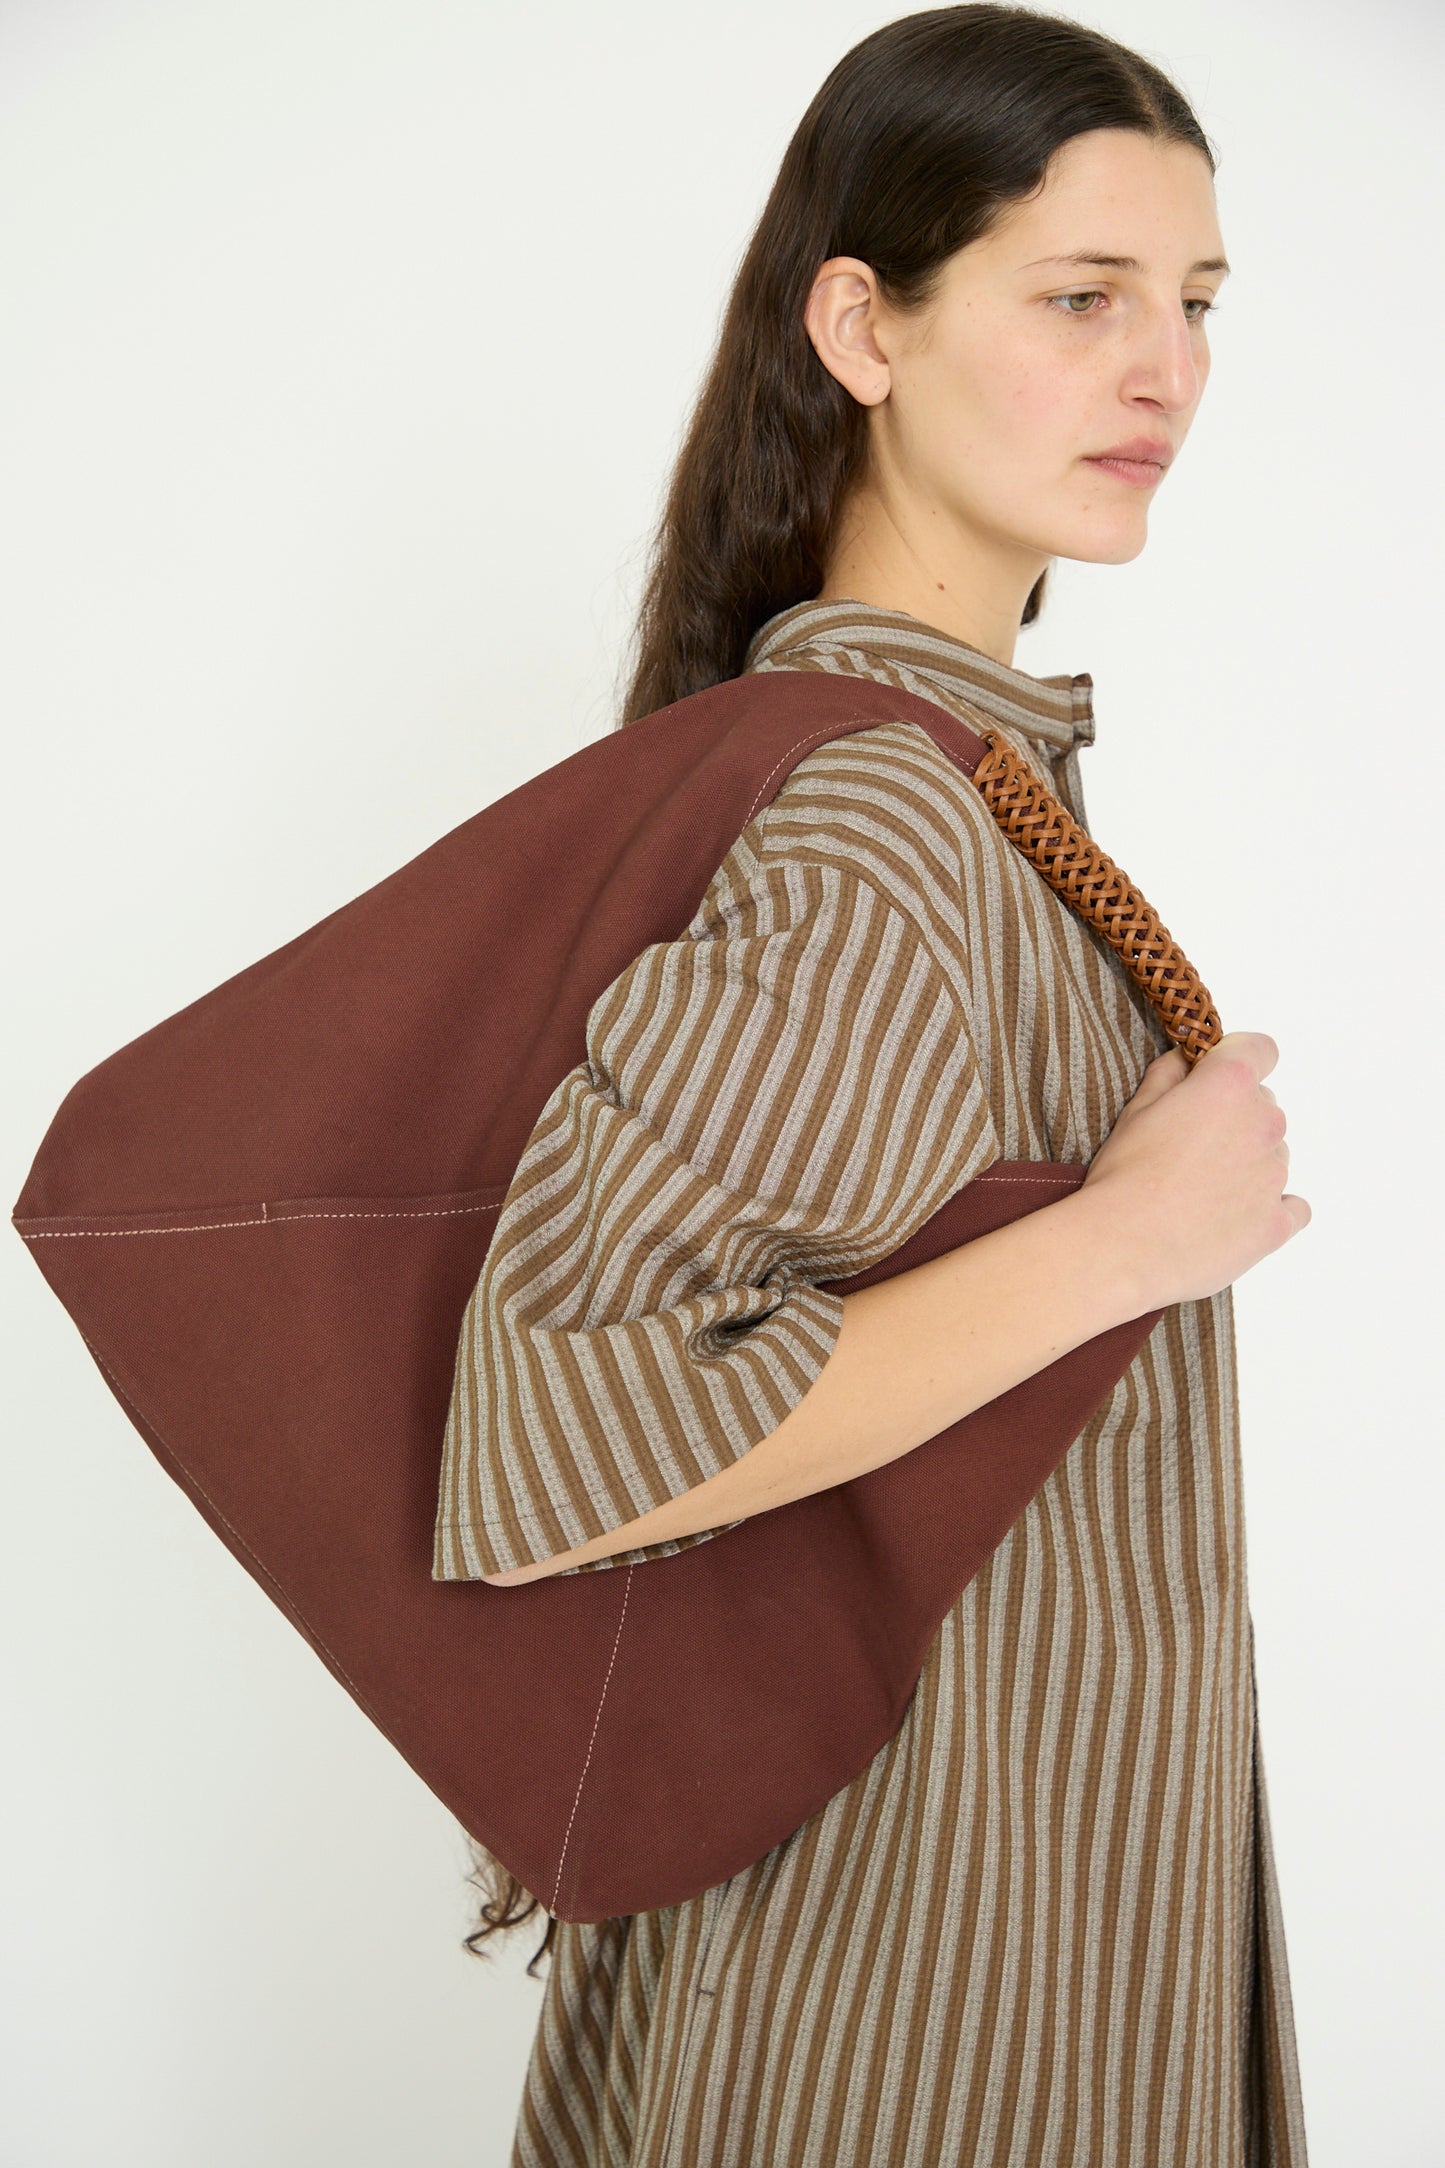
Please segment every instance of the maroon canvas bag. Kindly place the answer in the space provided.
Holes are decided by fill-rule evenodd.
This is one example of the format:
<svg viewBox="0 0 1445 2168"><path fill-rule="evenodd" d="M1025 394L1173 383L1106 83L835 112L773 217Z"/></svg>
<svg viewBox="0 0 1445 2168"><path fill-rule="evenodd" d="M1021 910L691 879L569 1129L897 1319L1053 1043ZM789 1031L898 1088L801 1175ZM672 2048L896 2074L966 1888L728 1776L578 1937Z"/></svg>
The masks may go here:
<svg viewBox="0 0 1445 2168"><path fill-rule="evenodd" d="M1142 897L1007 745L911 694L829 673L763 671L704 690L585 747L475 814L383 880L118 1050L73 1085L47 1128L11 1218L132 1424L222 1541L460 1823L561 1920L593 1921L686 1900L765 1855L860 1772L899 1727L938 1623L1067 1451L1164 1313L1155 1309L1096 1337L886 1467L768 1512L669 1557L506 1587L431 1578L442 1442L463 1313L521 1154L551 1092L585 1054L585 1020L596 998L647 945L678 938L735 839L810 749L891 719L918 723L980 788L1011 839L1112 945L1192 1061L1221 1031L1207 994ZM1084 1180L1082 1163L994 1163L882 1264L828 1287L844 1293L929 1259L1063 1195Z"/></svg>

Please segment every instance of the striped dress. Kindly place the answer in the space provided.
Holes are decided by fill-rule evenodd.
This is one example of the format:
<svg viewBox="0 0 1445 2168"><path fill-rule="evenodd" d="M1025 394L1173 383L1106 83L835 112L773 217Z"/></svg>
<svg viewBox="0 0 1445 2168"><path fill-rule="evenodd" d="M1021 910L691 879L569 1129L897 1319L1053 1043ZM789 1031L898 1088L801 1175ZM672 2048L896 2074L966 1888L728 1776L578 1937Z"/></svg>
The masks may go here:
<svg viewBox="0 0 1445 2168"><path fill-rule="evenodd" d="M1248 1601L1232 1307L1228 1290L1169 1307L1117 1385L940 1626L899 1730L856 1778L775 1849L725 1883L663 1910L557 1928L517 2124L511 2168L1306 2168L1288 1969L1260 1752ZM434 1569L440 1579L501 1571L583 1544L716 1473L772 1431L822 1370L841 1323L841 1298L814 1283L856 1273L891 1251L995 1158L1090 1161L1167 1038L1115 956L1007 841L968 780L918 726L900 720L812 750L733 846L684 934L646 950L593 1005L585 1060L555 1090L521 1160L463 1324L444 1450ZM1095 735L1089 676L1030 677L905 614L848 600L785 609L754 636L746 668L847 672L924 695L978 729L998 725L1086 827L1077 754ZM568 1570L636 1567L720 1532L710 1529Z"/></svg>

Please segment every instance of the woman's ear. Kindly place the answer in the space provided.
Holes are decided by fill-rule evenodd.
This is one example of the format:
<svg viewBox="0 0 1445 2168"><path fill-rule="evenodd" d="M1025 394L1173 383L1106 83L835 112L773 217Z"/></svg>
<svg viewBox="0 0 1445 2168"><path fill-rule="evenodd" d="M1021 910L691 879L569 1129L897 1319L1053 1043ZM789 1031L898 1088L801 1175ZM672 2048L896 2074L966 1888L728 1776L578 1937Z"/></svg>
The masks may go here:
<svg viewBox="0 0 1445 2168"><path fill-rule="evenodd" d="M892 372L877 339L883 311L875 271L859 258L839 256L827 260L817 271L804 313L805 326L815 350L827 369L863 406L874 406L889 395Z"/></svg>

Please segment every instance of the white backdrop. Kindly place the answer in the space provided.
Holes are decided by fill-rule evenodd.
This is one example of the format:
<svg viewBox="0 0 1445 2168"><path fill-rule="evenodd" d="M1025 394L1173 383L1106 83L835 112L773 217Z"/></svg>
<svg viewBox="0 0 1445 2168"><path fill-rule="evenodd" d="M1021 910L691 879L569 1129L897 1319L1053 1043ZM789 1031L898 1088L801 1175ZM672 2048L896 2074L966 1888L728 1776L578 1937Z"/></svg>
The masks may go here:
<svg viewBox="0 0 1445 2168"><path fill-rule="evenodd" d="M5 0L0 13L0 449L12 1053L2 1083L9 1201L65 1091L109 1053L370 885L487 802L606 730L658 498L737 260L796 121L834 60L889 13L835 0L505 8L491 0ZM1020 668L1093 672L1099 732L1083 766L1092 830L1158 906L1234 1027L1269 1030L1308 1230L1237 1283L1250 1574L1264 1739L1315 2168L1424 2168L1445 2158L1439 2051L1440 1362L1438 632L1441 585L1441 17L1422 1L1107 1L1085 17L1175 73L1222 152L1217 188L1231 277L1212 327L1213 378L1141 558L1123 567L1058 563L1044 620L1020 636ZM12 1229L6 1265L6 2074L0 2154L7 2168L504 2167L542 1987L523 1972L544 1920L488 1965L460 1948L472 1915L461 1832L150 1457Z"/></svg>

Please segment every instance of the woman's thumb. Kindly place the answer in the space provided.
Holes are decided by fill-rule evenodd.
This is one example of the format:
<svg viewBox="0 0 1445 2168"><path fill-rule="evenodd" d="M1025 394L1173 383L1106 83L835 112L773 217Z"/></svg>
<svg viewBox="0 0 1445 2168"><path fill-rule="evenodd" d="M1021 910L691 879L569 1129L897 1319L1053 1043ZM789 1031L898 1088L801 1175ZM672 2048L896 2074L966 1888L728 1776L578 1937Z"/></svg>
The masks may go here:
<svg viewBox="0 0 1445 2168"><path fill-rule="evenodd" d="M1129 1102L1129 1106L1137 1108L1148 1104L1180 1084L1189 1073L1189 1063L1182 1049L1177 1044L1148 1062L1139 1086Z"/></svg>

